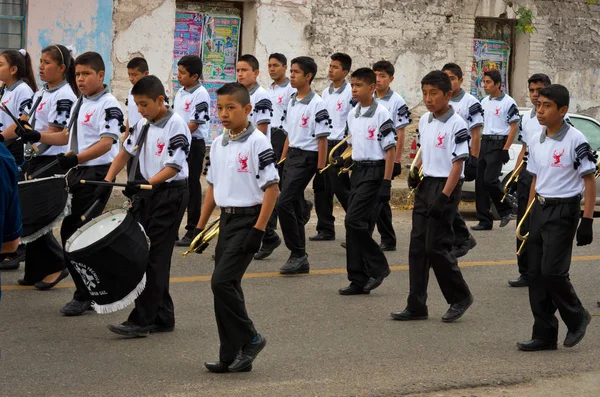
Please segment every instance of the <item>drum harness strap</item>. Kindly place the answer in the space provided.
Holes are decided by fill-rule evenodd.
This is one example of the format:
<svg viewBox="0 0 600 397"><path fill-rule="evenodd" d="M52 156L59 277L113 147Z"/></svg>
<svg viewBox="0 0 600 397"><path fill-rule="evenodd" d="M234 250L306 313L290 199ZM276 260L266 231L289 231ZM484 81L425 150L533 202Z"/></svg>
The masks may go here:
<svg viewBox="0 0 600 397"><path fill-rule="evenodd" d="M140 154L146 141L146 138L150 125L149 121L147 121L143 126L134 148L136 151L135 155L134 155L131 167L129 171L128 180L130 182L134 182L138 167Z"/></svg>

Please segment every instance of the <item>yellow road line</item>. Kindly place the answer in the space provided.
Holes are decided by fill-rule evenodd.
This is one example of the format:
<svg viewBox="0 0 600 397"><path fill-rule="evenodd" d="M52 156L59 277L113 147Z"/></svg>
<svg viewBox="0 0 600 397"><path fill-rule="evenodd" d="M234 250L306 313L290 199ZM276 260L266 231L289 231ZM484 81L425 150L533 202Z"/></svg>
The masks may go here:
<svg viewBox="0 0 600 397"><path fill-rule="evenodd" d="M282 275L278 272L248 273L244 275L244 279L259 278L292 277L318 275L325 275L346 274L346 269L342 268L336 268L334 269L311 269L310 274L296 275L290 276ZM459 267L476 267L491 266L516 265L516 260L481 261L475 261L459 262ZM211 277L210 275L204 276L171 277L170 283L182 283L203 282L210 281ZM2 291L21 290L31 290L36 289L32 286L8 285L2 285ZM592 256L578 256L572 257L572 261L576 262L600 260L600 255L594 255ZM408 270L408 265L399 265L397 266L389 266L392 271ZM70 288L74 287L72 281L58 284L55 288Z"/></svg>

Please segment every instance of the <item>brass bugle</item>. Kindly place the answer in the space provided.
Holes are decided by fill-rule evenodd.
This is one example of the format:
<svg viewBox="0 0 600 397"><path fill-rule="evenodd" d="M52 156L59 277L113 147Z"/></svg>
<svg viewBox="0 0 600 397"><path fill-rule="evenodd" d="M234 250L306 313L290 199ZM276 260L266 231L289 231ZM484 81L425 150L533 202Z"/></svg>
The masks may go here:
<svg viewBox="0 0 600 397"><path fill-rule="evenodd" d="M504 194L501 200L502 204L509 193L512 185L512 184L518 181L518 178L522 169L525 165L526 164L525 159L522 159L518 166L517 167L512 173L507 181L504 186Z"/></svg>
<svg viewBox="0 0 600 397"><path fill-rule="evenodd" d="M326 171L329 167L338 165L334 158L334 156L335 152L353 135L349 135L344 138L330 150L328 157L328 164L322 169L318 172L321 174ZM348 155L348 150L344 151L341 156L344 161L351 157L351 148Z"/></svg>
<svg viewBox="0 0 600 397"><path fill-rule="evenodd" d="M278 165L280 165L285 162L286 158L287 157L282 158L277 164Z"/></svg>
<svg viewBox="0 0 600 397"><path fill-rule="evenodd" d="M353 167L355 163L353 161L352 164L350 166L341 168L338 174L338 176L344 173L347 173ZM352 156L352 147L349 147L343 155L346 154L348 159L349 158ZM345 157L344 160L346 159Z"/></svg>
<svg viewBox="0 0 600 397"><path fill-rule="evenodd" d="M184 257L191 253L196 252L204 245L209 243L213 239L218 236L219 232L219 228L220 216L214 221L204 228L204 230L195 237L191 243L188 249L183 254Z"/></svg>
<svg viewBox="0 0 600 397"><path fill-rule="evenodd" d="M529 232L528 232L524 235L522 235L520 230L528 216L536 200L535 196L532 201L528 206L522 218L518 224L516 230L516 236L518 240L522 241L516 253L517 256L520 256L529 236Z"/></svg>
<svg viewBox="0 0 600 397"><path fill-rule="evenodd" d="M421 148L420 146L412 162L409 170L409 174L411 178L417 178L417 175L419 180L423 180L423 166L421 165L418 170L418 174L416 174L416 168L421 156ZM417 188L414 188L410 190L408 197L409 198L413 195L416 189Z"/></svg>

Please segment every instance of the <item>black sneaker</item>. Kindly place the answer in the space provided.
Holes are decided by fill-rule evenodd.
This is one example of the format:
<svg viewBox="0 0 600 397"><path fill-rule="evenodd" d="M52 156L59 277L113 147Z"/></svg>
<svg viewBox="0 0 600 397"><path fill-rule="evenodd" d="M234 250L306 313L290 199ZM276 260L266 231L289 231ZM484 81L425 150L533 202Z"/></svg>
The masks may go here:
<svg viewBox="0 0 600 397"><path fill-rule="evenodd" d="M266 346L267 342L266 338L259 334L257 334L257 341L246 344L242 349L233 362L228 368L230 372L241 372L245 370L250 367L257 356L264 348Z"/></svg>
<svg viewBox="0 0 600 397"><path fill-rule="evenodd" d="M303 257L290 256L287 262L280 269L280 274L290 275L293 274L300 274L309 273L310 267L309 268L308 256L305 254Z"/></svg>
<svg viewBox="0 0 600 397"><path fill-rule="evenodd" d="M21 262L25 262L25 249L19 249L15 252L7 255L4 261L0 262L0 270L15 270L19 268Z"/></svg>
<svg viewBox="0 0 600 397"><path fill-rule="evenodd" d="M189 231L188 230L182 239L175 241L175 245L179 247L189 247L191 244L193 240L193 230Z"/></svg>
<svg viewBox="0 0 600 397"><path fill-rule="evenodd" d="M91 301L78 301L74 299L68 303L62 308L60 310L61 313L66 316L78 316L84 314L87 310L92 310L91 305Z"/></svg>
<svg viewBox="0 0 600 397"><path fill-rule="evenodd" d="M477 245L475 238L471 235L468 239L459 246L457 246L453 247L451 253L457 258L464 256L473 248Z"/></svg>
<svg viewBox="0 0 600 397"><path fill-rule="evenodd" d="M154 325L146 326L140 326L128 321L124 322L124 323L116 325L108 325L108 329L112 332L126 337L147 337L152 331L155 327Z"/></svg>
<svg viewBox="0 0 600 397"><path fill-rule="evenodd" d="M266 258L271 255L276 248L280 246L282 242L280 237L277 234L277 239L275 242L268 244L263 242L263 243L259 251L254 255L254 259L257 260L261 260Z"/></svg>

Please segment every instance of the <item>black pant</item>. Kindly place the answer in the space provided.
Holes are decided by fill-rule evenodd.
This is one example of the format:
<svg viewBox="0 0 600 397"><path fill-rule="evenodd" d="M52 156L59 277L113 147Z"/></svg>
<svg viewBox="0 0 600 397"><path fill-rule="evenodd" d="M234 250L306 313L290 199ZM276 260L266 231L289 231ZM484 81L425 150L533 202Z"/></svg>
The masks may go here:
<svg viewBox="0 0 600 397"><path fill-rule="evenodd" d="M377 229L381 237L381 243L385 245L395 247L397 242L395 232L393 227L392 218L392 214L391 207L389 202L384 202L386 203L382 203L381 208L379 215L377 219Z"/></svg>
<svg viewBox="0 0 600 397"><path fill-rule="evenodd" d="M520 222L527 208L531 184L532 182L532 175L527 170L523 170L518 174L517 189L518 210L517 213L517 224ZM528 244L525 244L520 256L517 259L520 276L526 279L528 278ZM522 235L526 234L529 230L530 217L523 222L523 224L520 231ZM520 247L522 242L518 239L516 239L516 245L517 251Z"/></svg>
<svg viewBox="0 0 600 397"><path fill-rule="evenodd" d="M363 167L356 165L351 176L352 188L345 220L347 249L346 247L346 255L348 278L351 284L362 288L370 277L378 277L385 273L389 268L387 260L379 245L372 237L372 232L381 208L378 195L379 189L382 183L385 169L385 165L368 167Z"/></svg>
<svg viewBox="0 0 600 397"><path fill-rule="evenodd" d="M457 209L452 225L455 236L453 246L459 247L465 243L470 237L470 233L462 216L459 210Z"/></svg>
<svg viewBox="0 0 600 397"><path fill-rule="evenodd" d="M304 191L317 170L318 160L318 153L294 148L290 148L288 152L287 158L284 164L282 187L276 206L283 235L286 246L291 252L292 256L301 257L306 254L305 227L303 213L305 207L304 200Z"/></svg>
<svg viewBox="0 0 600 397"><path fill-rule="evenodd" d="M427 216L429 206L442 191L446 182L446 178L433 178L425 177L415 194L415 202L412 217L412 226L409 250L409 268L410 290L407 307L410 311L421 314L427 314L427 290L430 268L432 268L447 303L452 304L463 300L470 296L470 291L458 266L457 259L450 253L454 240L452 225L460 198L462 182L458 184L451 195L440 220Z"/></svg>
<svg viewBox="0 0 600 397"><path fill-rule="evenodd" d="M478 160L477 176L475 183L476 205L477 217L481 225L493 227L493 219L490 213L490 200L493 202L501 217L511 214L512 209L508 202L501 203L503 195L503 186L499 180L502 170L502 150L506 142L506 137L499 139L493 139L487 136L483 136L481 143L481 148Z"/></svg>
<svg viewBox="0 0 600 397"><path fill-rule="evenodd" d="M150 241L149 259L146 274L147 279L145 289L135 302L135 307L129 316L128 321L144 326L153 324L168 327L175 325L174 310L173 302L169 292L170 269L175 239L187 205L188 195L188 188L181 184L177 187L159 187L150 194L135 196L131 210L133 217L143 226Z"/></svg>
<svg viewBox="0 0 600 397"><path fill-rule="evenodd" d="M333 200L334 194L346 212L348 206L348 202L350 195L350 178L347 172L338 176L340 168L331 166L322 174L317 172L313 180L314 202L315 209L318 219L316 228L317 232L332 236L335 236L335 218L333 215ZM344 143L336 151L334 155L339 157L345 150L348 145ZM328 154L338 142L340 141L328 141Z"/></svg>
<svg viewBox="0 0 600 397"><path fill-rule="evenodd" d="M188 182L189 190L189 201L188 201L186 230L192 232L197 225L201 214L202 188L200 180L203 168L203 163L206 150L205 139L193 139L191 144L190 151L188 158L189 176Z"/></svg>
<svg viewBox="0 0 600 397"><path fill-rule="evenodd" d="M79 181L83 179L93 181L103 181L111 165L106 165L90 166L88 167L80 166L70 170L67 178L70 191L72 195L71 204L71 214L63 219L60 232L63 250L67 241L83 224L80 217L88 210L95 200L95 186L82 184ZM67 262L67 266L75 284L76 288L73 298L78 301L85 301L92 300L79 274L71 264ZM105 206L109 197L106 197L106 199L98 208L95 216L99 215Z"/></svg>
<svg viewBox="0 0 600 397"><path fill-rule="evenodd" d="M244 252L243 249L245 238L256 222L258 215L235 215L222 213L219 226L220 230L215 255L215 267L211 280L211 286L214 297L214 307L220 342L220 361L227 363L232 362L241 348L253 339L257 333L253 324L247 313L241 284L242 278L252 259L253 254Z"/></svg>
<svg viewBox="0 0 600 397"><path fill-rule="evenodd" d="M65 263L63 250L51 231L45 235L26 245L25 254L25 263L24 280L33 283L39 282L48 275L65 269ZM29 161L29 168L28 173L30 175L56 159L56 156L41 156L33 158ZM58 164L38 177L42 178L64 173Z"/></svg>
<svg viewBox="0 0 600 397"><path fill-rule="evenodd" d="M527 243L528 247L529 283L529 296L531 308L534 318L532 338L553 342L557 340L558 330L558 323L555 313L557 309L569 330L573 331L581 325L584 317L584 309L570 281L569 276L573 242L580 215L580 204L578 199L570 203L543 206L538 201L533 206L530 217L530 233Z"/></svg>
<svg viewBox="0 0 600 397"><path fill-rule="evenodd" d="M271 144L275 153L276 159L280 160L282 153L286 138L284 130L277 128L272 127L271 132ZM275 243L279 238L275 230L277 227L277 219L278 217L276 209L274 209L271 215L264 234L263 238L263 242L267 244ZM278 170L279 176L280 178L279 187L281 190L281 184L283 171L283 167L279 165Z"/></svg>

